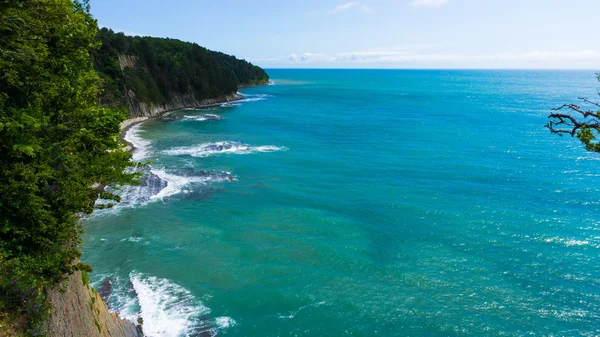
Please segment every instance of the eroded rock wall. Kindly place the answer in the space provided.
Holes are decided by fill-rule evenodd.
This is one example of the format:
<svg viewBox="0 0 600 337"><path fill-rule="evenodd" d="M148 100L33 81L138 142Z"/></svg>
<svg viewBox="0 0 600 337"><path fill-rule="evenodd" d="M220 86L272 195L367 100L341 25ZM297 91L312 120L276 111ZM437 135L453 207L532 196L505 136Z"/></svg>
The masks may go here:
<svg viewBox="0 0 600 337"><path fill-rule="evenodd" d="M52 316L48 323L48 337L142 337L143 335L140 328L133 322L121 318L116 314L110 312L103 300L95 290L88 284L84 284L81 273L78 271L71 275L66 283L66 289L63 293L57 289L49 293L49 299L53 307Z"/></svg>

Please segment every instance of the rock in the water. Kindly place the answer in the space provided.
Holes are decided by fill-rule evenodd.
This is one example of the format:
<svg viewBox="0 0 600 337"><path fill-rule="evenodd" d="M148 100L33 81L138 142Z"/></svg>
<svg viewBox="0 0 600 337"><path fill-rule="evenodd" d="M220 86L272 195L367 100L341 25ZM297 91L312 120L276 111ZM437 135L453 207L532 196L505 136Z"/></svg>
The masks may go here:
<svg viewBox="0 0 600 337"><path fill-rule="evenodd" d="M102 283L98 289L98 294L104 299L108 299L112 292L112 284L110 280L109 279L105 279Z"/></svg>

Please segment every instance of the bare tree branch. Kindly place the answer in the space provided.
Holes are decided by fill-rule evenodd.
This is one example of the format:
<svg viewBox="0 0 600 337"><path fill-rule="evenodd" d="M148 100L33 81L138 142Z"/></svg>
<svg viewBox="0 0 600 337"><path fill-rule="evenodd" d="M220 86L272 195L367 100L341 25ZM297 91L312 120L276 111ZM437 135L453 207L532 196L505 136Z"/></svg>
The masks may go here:
<svg viewBox="0 0 600 337"><path fill-rule="evenodd" d="M584 110L579 106L575 104L563 104L562 106L552 109L552 111L557 111L547 117L551 120L544 126L554 133L560 136L567 134L571 135L572 137L576 135L578 130L585 128L600 130L600 126L599 122L600 118L600 112L594 112L590 110ZM567 113L559 113L557 112L565 109L569 110L581 115L584 120L580 121L572 115ZM587 103L600 107L600 104L588 100L588 99L579 97L580 99ZM592 116L596 120L584 121Z"/></svg>
<svg viewBox="0 0 600 337"><path fill-rule="evenodd" d="M598 107L600 107L600 103L595 102L591 101L584 97L579 97L580 100L582 100L587 103L594 105Z"/></svg>

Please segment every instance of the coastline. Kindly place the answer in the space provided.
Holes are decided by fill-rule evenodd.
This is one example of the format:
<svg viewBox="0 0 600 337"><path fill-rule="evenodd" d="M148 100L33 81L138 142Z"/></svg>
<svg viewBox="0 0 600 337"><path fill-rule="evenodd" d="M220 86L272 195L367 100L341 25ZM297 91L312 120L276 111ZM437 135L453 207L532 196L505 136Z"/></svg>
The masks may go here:
<svg viewBox="0 0 600 337"><path fill-rule="evenodd" d="M269 85L273 82L270 80L267 81L267 82L255 84L241 84L238 86L238 90L241 89L243 89L257 87Z"/></svg>
<svg viewBox="0 0 600 337"><path fill-rule="evenodd" d="M178 108L161 111L157 114L152 116L136 117L125 120L120 123L120 138L122 143L126 145L126 150L131 152L135 150L135 146L125 139L128 130L134 126L150 120L158 119L165 116L174 111L185 109L203 109L218 106L225 103L239 101L246 97L237 92L232 94L212 99L203 100L207 104L196 104L188 106L183 106Z"/></svg>

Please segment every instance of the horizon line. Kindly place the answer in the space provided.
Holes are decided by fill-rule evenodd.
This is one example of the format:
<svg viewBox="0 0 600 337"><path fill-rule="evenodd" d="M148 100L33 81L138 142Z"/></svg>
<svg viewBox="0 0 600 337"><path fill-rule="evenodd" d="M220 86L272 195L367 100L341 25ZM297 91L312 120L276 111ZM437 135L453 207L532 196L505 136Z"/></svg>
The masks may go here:
<svg viewBox="0 0 600 337"><path fill-rule="evenodd" d="M483 71L504 70L539 71L592 71L600 74L600 66L598 69L590 68L353 68L333 67L329 68L325 67L317 67L313 68L305 67L269 67L259 66L266 70L338 70L411 70L422 71L427 70L436 71L443 70L447 71L452 70L467 70L474 71L479 70Z"/></svg>

